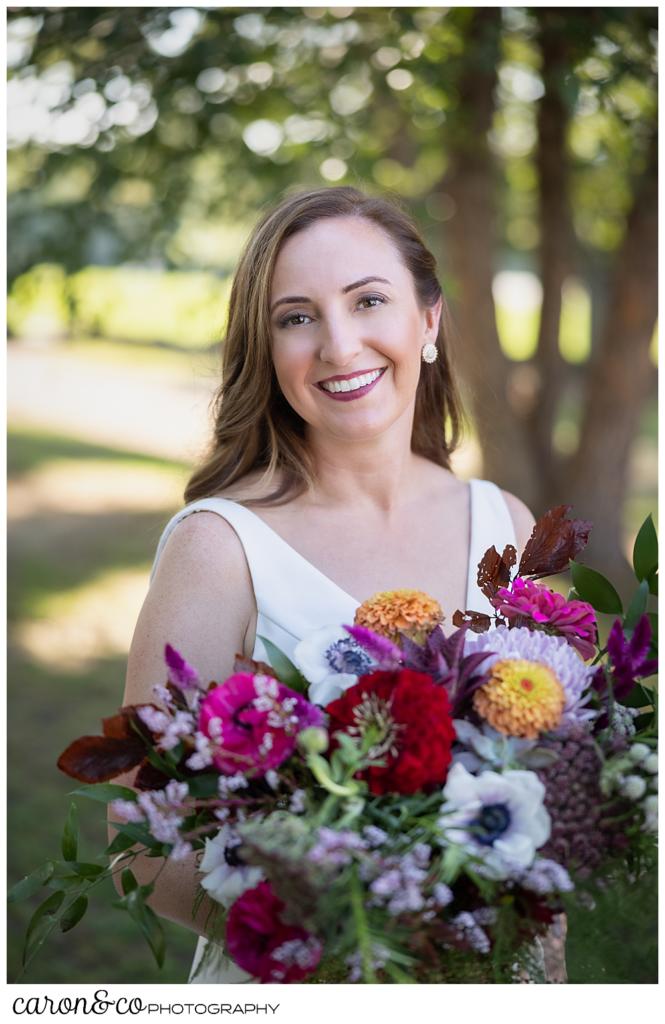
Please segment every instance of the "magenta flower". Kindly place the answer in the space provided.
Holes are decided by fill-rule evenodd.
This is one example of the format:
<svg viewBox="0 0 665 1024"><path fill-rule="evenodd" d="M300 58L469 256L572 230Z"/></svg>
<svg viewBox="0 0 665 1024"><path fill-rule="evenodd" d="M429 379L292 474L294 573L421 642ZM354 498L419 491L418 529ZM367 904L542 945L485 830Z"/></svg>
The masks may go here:
<svg viewBox="0 0 665 1024"><path fill-rule="evenodd" d="M318 939L299 926L287 924L282 920L284 904L274 893L269 882L264 881L254 888L246 891L233 903L228 914L226 926L226 949L236 964L263 983L292 983L301 981L317 967L322 954L322 945Z"/></svg>
<svg viewBox="0 0 665 1024"><path fill-rule="evenodd" d="M224 683L211 689L202 701L199 714L199 729L211 742L213 762L221 773L233 775L240 771L254 775L261 774L282 764L294 751L298 733L305 728L324 725L323 712L300 695L275 679L265 675L245 673L238 673L229 677Z"/></svg>
<svg viewBox="0 0 665 1024"><path fill-rule="evenodd" d="M510 588L499 588L492 600L493 607L515 626L526 626L561 635L586 660L596 655L597 627L595 612L589 603L578 600L568 601L561 595L542 585L518 576L512 582Z"/></svg>
<svg viewBox="0 0 665 1024"><path fill-rule="evenodd" d="M182 690L191 689L198 686L200 681L197 671L184 658L177 650L167 643L165 646L165 659L169 672L169 679Z"/></svg>

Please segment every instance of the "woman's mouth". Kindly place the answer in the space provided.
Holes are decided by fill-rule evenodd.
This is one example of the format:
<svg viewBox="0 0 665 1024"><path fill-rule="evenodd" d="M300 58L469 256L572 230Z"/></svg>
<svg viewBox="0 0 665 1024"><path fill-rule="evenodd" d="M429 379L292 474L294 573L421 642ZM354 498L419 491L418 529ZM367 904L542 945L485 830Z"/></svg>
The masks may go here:
<svg viewBox="0 0 665 1024"><path fill-rule="evenodd" d="M348 378L332 379L316 384L318 388L331 399L339 401L350 401L362 397L370 392L384 374L386 367L369 371Z"/></svg>

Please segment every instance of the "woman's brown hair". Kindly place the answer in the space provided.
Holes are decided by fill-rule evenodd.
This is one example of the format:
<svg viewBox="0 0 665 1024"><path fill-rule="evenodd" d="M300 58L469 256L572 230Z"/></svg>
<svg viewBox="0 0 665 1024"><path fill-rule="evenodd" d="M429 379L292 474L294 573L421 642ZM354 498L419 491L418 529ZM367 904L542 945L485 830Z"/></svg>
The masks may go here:
<svg viewBox="0 0 665 1024"><path fill-rule="evenodd" d="M376 224L390 237L413 278L417 295L423 309L434 306L442 294L436 274L436 262L410 218L394 202L366 195L353 187L329 187L292 194L262 218L246 246L233 281L228 312L228 323L222 354L222 381L213 401L214 433L210 450L187 484L184 499L189 502L218 493L253 471L263 470L267 484L277 479L277 486L264 497L247 500L247 504L280 504L304 492L313 479L313 469L305 438L305 423L282 396L272 364L269 305L274 267L282 245L289 238L322 218L356 216ZM445 468L450 468L450 455L459 443L462 411L449 360L449 315L444 301L437 340L438 360L423 368L417 390L411 450Z"/></svg>

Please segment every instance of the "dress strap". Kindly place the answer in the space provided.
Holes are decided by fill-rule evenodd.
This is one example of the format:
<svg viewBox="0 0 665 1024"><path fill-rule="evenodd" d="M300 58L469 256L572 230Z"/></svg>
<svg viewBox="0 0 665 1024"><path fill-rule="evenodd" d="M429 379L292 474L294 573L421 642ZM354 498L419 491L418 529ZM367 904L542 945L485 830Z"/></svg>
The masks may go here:
<svg viewBox="0 0 665 1024"><path fill-rule="evenodd" d="M489 613L495 610L477 585L477 575L478 565L486 551L493 545L500 554L507 543L517 547L514 525L507 504L499 487L488 480L473 479L469 481L470 489L470 538L466 609Z"/></svg>

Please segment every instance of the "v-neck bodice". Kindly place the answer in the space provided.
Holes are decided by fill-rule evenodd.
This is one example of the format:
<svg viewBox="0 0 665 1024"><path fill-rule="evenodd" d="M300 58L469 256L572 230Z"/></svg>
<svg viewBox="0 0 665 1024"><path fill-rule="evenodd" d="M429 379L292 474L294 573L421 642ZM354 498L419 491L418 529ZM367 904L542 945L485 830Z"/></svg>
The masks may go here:
<svg viewBox="0 0 665 1024"><path fill-rule="evenodd" d="M326 625L352 622L358 602L290 545L257 514L235 501L219 497L209 497L190 503L173 516L162 533L153 565L153 573L169 536L183 519L202 510L221 515L233 528L243 546L252 581L257 609L257 625L254 658L267 660L265 649L259 638L265 636L291 657L296 644L309 632ZM476 584L477 565L485 551L493 544L500 552L507 543L516 544L513 522L502 494L496 485L488 481L472 479L470 483L469 559L467 570L466 607L479 611L489 611L491 606Z"/></svg>
<svg viewBox="0 0 665 1024"><path fill-rule="evenodd" d="M291 658L299 640L312 630L331 624L340 625L352 622L358 602L290 545L254 512L232 500L212 496L186 506L173 516L163 531L153 565L153 575L160 556L172 532L183 519L197 512L206 511L218 514L233 527L243 546L253 585L257 610L256 640L253 653L254 659L270 661L259 637L265 637ZM515 533L509 510L498 487L489 481L470 480L469 557L467 569L466 608L482 611L492 610L490 604L476 585L477 563L492 544L501 552L507 542L516 546ZM198 940L189 982L200 984L234 984L251 980L245 972L225 958L219 947L202 963L207 946L206 939Z"/></svg>

